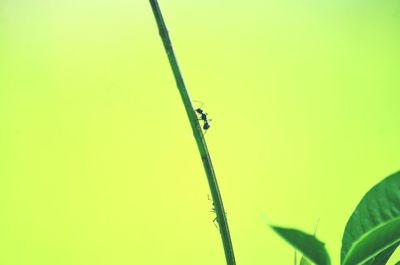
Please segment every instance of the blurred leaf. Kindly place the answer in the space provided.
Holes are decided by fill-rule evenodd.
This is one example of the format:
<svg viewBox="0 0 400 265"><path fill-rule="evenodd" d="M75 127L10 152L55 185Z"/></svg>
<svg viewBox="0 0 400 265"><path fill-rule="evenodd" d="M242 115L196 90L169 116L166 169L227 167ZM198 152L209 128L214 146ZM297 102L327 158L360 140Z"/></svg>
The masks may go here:
<svg viewBox="0 0 400 265"><path fill-rule="evenodd" d="M313 263L311 263L303 256L300 261L300 265L310 265Z"/></svg>
<svg viewBox="0 0 400 265"><path fill-rule="evenodd" d="M312 263L310 262L303 256L300 261L300 265L311 265ZM318 219L315 226L314 231L314 235L315 237L318 229L319 219Z"/></svg>
<svg viewBox="0 0 400 265"><path fill-rule="evenodd" d="M341 258L341 264L346 265L352 265L363 264L375 256L384 262L385 258L391 256L390 248L400 242L400 171L386 178L367 192L358 205L349 220L346 226L342 241ZM370 263L380 265L383 263Z"/></svg>
<svg viewBox="0 0 400 265"><path fill-rule="evenodd" d="M286 240L290 244L296 249L300 252L310 261L318 265L330 265L330 258L325 248L325 244L317 239L315 236L307 234L301 231L293 229L279 227L275 226L271 226L273 230Z"/></svg>
<svg viewBox="0 0 400 265"><path fill-rule="evenodd" d="M393 253L397 248L399 244L396 244L378 255L365 264L366 265L382 265L387 263Z"/></svg>

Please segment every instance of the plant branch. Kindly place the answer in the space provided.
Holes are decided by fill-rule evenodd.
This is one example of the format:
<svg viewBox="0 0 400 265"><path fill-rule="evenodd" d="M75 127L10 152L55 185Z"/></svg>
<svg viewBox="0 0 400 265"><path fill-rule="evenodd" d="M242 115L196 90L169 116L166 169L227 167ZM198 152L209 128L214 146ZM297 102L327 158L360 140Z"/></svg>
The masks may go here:
<svg viewBox="0 0 400 265"><path fill-rule="evenodd" d="M156 20L160 35L172 69L180 95L182 99L198 148L201 157L211 193L212 198L214 205L225 254L227 265L236 265L229 229L225 212L216 177L211 160L203 133L199 123L197 115L194 109L188 92L183 79L172 45L167 28L165 23L159 6L157 0L149 0Z"/></svg>

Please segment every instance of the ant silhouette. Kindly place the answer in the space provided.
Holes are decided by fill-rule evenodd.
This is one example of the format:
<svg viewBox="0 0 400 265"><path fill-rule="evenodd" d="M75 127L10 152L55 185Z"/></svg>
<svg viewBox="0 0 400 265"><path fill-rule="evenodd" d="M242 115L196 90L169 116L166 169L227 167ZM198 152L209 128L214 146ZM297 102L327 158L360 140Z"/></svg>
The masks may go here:
<svg viewBox="0 0 400 265"><path fill-rule="evenodd" d="M203 102L202 105L198 108L195 109L195 110L200 116L201 117L197 120L203 121L204 123L202 127L205 132L210 128L210 123L212 120L213 119L208 119L207 115L202 108L202 107L204 104Z"/></svg>

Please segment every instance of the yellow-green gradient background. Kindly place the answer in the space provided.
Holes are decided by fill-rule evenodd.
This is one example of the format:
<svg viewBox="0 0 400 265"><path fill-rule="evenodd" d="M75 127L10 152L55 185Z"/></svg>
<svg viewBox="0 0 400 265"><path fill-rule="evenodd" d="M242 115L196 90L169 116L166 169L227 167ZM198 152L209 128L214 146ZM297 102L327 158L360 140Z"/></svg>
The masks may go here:
<svg viewBox="0 0 400 265"><path fill-rule="evenodd" d="M127 264L218 265L225 262L218 231L212 223L211 202L207 200L208 187L194 140L159 37L149 3L145 0L55 0L0 0L0 265L123 265ZM266 226L265 222L300 228L311 233L316 222L320 217L319 236L326 243L335 264L339 261L340 240L347 219L363 194L374 184L400 168L400 99L400 2L392 0L255 0L247 1L209 0L195 1L159 0L192 98L205 102L204 108L213 120L213 126L206 135L226 208L238 265L292 264L293 250Z"/></svg>

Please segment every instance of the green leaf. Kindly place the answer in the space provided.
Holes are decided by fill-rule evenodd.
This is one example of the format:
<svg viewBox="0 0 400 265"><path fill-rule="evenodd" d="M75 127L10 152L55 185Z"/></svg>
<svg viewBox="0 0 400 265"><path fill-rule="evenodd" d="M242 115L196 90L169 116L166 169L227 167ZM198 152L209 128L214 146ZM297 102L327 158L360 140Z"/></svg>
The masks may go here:
<svg viewBox="0 0 400 265"><path fill-rule="evenodd" d="M325 244L317 239L315 236L307 234L301 231L293 229L279 227L275 226L271 226L273 230L286 240L290 244L296 249L304 255L308 260L317 265L330 265L330 258L325 248Z"/></svg>
<svg viewBox="0 0 400 265"><path fill-rule="evenodd" d="M352 265L363 264L376 257L385 259L385 255L392 255L388 249L400 243L400 171L388 177L369 190L362 199L351 216L346 226L342 240L341 261L341 265ZM380 265L385 263L370 263ZM383 256L378 256L381 252Z"/></svg>
<svg viewBox="0 0 400 265"><path fill-rule="evenodd" d="M300 265L310 265L313 263L311 263L303 256L300 261Z"/></svg>
<svg viewBox="0 0 400 265"><path fill-rule="evenodd" d="M300 265L311 265L312 263L310 262L303 256L300 261ZM318 219L314 229L314 234L313 234L315 237L318 229L319 222L319 219Z"/></svg>
<svg viewBox="0 0 400 265"><path fill-rule="evenodd" d="M382 265L387 263L391 256L397 248L398 246L398 244L395 245L389 248L375 257L365 264L366 265Z"/></svg>

